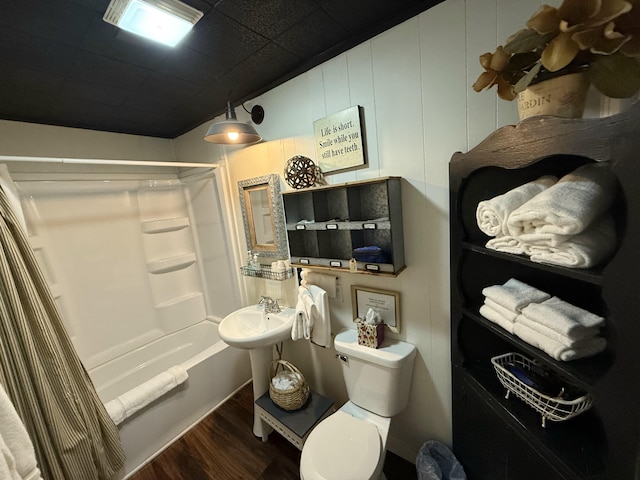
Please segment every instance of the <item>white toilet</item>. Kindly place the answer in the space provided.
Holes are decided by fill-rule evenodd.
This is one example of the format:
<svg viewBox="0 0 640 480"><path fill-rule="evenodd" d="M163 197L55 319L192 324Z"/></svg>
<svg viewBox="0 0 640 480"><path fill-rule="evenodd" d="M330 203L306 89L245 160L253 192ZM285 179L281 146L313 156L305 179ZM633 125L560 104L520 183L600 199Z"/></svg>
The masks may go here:
<svg viewBox="0 0 640 480"><path fill-rule="evenodd" d="M301 480L376 480L381 478L391 417L401 412L407 406L415 355L415 346L404 342L387 339L379 349L362 346L357 343L357 332L351 329L340 332L335 338L335 348L339 354L348 394L350 400L336 412L325 419L312 430L303 447L300 468Z"/></svg>

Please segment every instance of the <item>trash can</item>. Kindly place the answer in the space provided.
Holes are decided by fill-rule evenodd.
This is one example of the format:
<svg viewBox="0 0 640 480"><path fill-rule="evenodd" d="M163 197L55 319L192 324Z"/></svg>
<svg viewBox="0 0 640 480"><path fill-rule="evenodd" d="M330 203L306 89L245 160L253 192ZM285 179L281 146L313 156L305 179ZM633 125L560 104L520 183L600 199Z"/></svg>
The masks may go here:
<svg viewBox="0 0 640 480"><path fill-rule="evenodd" d="M466 480L466 475L462 466L448 447L441 443L436 441L427 441L422 446L416 458L416 467L418 476L418 480Z"/></svg>

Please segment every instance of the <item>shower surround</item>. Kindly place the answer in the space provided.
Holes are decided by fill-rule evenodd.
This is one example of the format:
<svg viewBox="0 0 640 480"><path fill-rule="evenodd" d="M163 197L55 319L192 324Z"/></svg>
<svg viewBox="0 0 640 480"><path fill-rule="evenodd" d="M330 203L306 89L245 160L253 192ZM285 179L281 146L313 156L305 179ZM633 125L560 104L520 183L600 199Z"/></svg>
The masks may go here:
<svg viewBox="0 0 640 480"><path fill-rule="evenodd" d="M217 322L240 305L239 282L220 193L220 180L214 172L179 178L175 175L156 175L152 179L96 175L88 179L56 179L21 180L17 182L26 219L29 238L63 316L66 328L103 401L107 402L174 365L181 364L190 372L188 381L120 424L120 433L128 458L124 475L130 475L174 439L251 378L247 352L229 348L217 337Z"/></svg>

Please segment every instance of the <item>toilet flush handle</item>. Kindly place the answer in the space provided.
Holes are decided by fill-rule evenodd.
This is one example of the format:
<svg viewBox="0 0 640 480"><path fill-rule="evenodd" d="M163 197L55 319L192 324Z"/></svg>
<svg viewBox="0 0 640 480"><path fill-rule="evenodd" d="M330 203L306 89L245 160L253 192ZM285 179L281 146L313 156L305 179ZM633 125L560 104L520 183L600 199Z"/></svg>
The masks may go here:
<svg viewBox="0 0 640 480"><path fill-rule="evenodd" d="M336 354L336 358L337 358L341 361L345 363L348 363L348 356L341 354Z"/></svg>

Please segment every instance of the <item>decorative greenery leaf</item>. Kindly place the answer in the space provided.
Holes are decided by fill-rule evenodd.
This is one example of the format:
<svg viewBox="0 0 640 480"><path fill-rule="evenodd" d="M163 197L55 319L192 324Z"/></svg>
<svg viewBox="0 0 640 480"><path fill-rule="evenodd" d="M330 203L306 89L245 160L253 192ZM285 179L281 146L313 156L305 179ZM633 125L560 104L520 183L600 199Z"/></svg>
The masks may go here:
<svg viewBox="0 0 640 480"><path fill-rule="evenodd" d="M566 67L575 57L579 50L578 44L571 39L571 34L567 33L561 33L552 40L542 53L541 58L543 66L549 71L554 72Z"/></svg>
<svg viewBox="0 0 640 480"><path fill-rule="evenodd" d="M510 37L504 47L505 52L512 54L528 52L543 48L546 44L555 34L540 34L532 29L522 29Z"/></svg>
<svg viewBox="0 0 640 480"><path fill-rule="evenodd" d="M525 90L531 83L535 77L539 72L542 66L542 62L538 62L532 69L515 84L514 89L516 94L521 92Z"/></svg>
<svg viewBox="0 0 640 480"><path fill-rule="evenodd" d="M591 63L589 70L590 77L593 84L600 92L607 96L614 98L627 98L633 96L640 88L640 63L637 59L629 57L617 53L613 55L599 57Z"/></svg>

